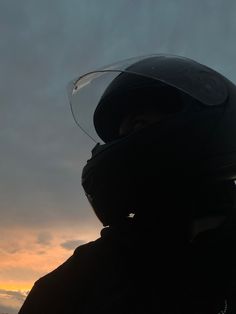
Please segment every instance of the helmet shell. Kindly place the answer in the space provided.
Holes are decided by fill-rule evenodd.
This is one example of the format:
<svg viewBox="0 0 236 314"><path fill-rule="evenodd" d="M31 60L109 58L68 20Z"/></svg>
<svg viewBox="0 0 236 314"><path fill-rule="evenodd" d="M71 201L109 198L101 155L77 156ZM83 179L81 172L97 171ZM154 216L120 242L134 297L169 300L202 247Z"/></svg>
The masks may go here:
<svg viewBox="0 0 236 314"><path fill-rule="evenodd" d="M118 136L118 127L123 117L137 106L138 107L141 101L146 104L152 97L152 104L156 101L156 106L160 106L160 97L162 101L167 100L166 110L168 110L169 100L177 99L177 92L181 92L188 95L206 106L216 106L221 105L226 102L228 95L227 85L223 76L212 69L188 58L169 55L158 55L147 57L135 62L124 69L109 85L103 94L94 113L94 124L96 131L102 140L106 142L110 141ZM167 88L164 99L162 91ZM167 87L173 87L168 89Z"/></svg>
<svg viewBox="0 0 236 314"><path fill-rule="evenodd" d="M87 161L82 174L82 185L97 215L104 225L109 225L121 220L132 212L137 212L147 204L151 206L159 201L163 207L168 199L168 209L172 208L169 201L172 195L183 200L187 190L191 196L197 197L197 185L208 186L212 183L234 180L236 176L236 86L225 77L213 70L188 58L160 55L137 61L130 65L113 80L102 96L94 113L94 124L98 134L105 144L99 145L93 150L91 159ZM156 107L158 111L171 113L171 117L122 138L119 137L119 127L123 118L129 113L143 107L144 109L150 105ZM154 214L149 212L150 217ZM173 182L177 184L176 189Z"/></svg>

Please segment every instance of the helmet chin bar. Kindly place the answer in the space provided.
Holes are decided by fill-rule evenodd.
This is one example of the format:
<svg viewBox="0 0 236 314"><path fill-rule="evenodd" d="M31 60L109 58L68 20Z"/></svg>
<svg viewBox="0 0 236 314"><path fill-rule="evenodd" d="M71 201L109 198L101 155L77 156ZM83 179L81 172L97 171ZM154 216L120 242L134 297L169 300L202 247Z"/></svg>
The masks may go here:
<svg viewBox="0 0 236 314"><path fill-rule="evenodd" d="M218 215L220 216L205 217L198 219L194 219L192 225L191 235L190 242L194 242L193 241L199 233L201 233L209 230L218 228L219 227L226 221L227 217L228 216L222 215Z"/></svg>
<svg viewBox="0 0 236 314"><path fill-rule="evenodd" d="M209 108L199 112L181 116L181 113L170 119L150 125L134 133L105 144L97 144L92 152L92 157L84 168L82 176L82 185L97 216L105 226L119 223L131 214L135 212L135 221L147 219L147 223L151 223L161 217L160 211L170 214L173 210L178 212L178 217L182 216L181 211L187 215L204 216L211 206L203 207L200 198L206 185L211 182L211 174L217 175L215 171L218 165L207 151L212 135L212 131L219 122L225 108L220 107L213 111ZM195 208L196 214L191 212L193 198L195 203L199 203L199 208ZM184 119L185 128L181 127ZM188 210L188 215L183 206ZM203 213L199 212L204 207Z"/></svg>

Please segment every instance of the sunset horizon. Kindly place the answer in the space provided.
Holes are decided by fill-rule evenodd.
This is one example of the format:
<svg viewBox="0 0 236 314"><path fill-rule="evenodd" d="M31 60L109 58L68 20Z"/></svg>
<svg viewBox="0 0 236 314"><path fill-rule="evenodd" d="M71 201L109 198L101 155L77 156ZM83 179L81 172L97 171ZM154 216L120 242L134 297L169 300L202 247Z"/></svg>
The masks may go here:
<svg viewBox="0 0 236 314"><path fill-rule="evenodd" d="M0 287L0 313L15 313L20 308L26 297L36 281L41 277L47 274L65 262L73 253L77 246L81 245L94 240L99 237L100 230L99 225L95 225L86 230L85 226L77 229L73 221L72 228L55 226L52 228L37 229L31 228L26 229L16 228L14 230L2 230L3 239L8 238L8 245L0 239L1 254L0 265L0 274L1 278ZM4 312L1 308L5 309ZM12 233L12 239L10 235Z"/></svg>
<svg viewBox="0 0 236 314"><path fill-rule="evenodd" d="M0 188L0 313L17 314L35 281L52 271L66 261L73 253L76 247L97 239L103 227L87 199L81 183L81 175L95 145L94 141L77 126L73 118L67 92L68 83L73 79L119 61L135 57L156 54L172 54L190 58L220 72L233 82L236 82L236 69L235 56L236 52L235 33L236 21L235 17L236 1L207 0L203 2L191 0L174 1L158 0L144 1L140 0L132 1L123 0L117 1L57 0L59 1L0 0L1 64L0 105L1 137L0 171L1 175ZM94 95L91 92L88 106L78 106L78 114L84 117L94 112L90 107ZM178 178L171 178L174 184L178 184Z"/></svg>

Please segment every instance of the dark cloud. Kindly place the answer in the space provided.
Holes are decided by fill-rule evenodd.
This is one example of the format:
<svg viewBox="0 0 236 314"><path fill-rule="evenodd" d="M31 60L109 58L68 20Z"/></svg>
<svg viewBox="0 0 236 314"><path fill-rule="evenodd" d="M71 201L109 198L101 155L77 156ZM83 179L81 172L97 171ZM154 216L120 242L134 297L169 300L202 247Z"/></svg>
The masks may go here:
<svg viewBox="0 0 236 314"><path fill-rule="evenodd" d="M37 253L38 255L42 255L46 254L46 251L38 251Z"/></svg>
<svg viewBox="0 0 236 314"><path fill-rule="evenodd" d="M20 245L16 243L14 244L9 243L9 245L6 249L5 247L5 252L10 253L8 254L13 254L18 253L22 249Z"/></svg>
<svg viewBox="0 0 236 314"><path fill-rule="evenodd" d="M36 241L38 244L45 245L47 246L51 244L51 239L52 241L53 237L49 232L42 232L40 233L39 233L37 237L37 241Z"/></svg>
<svg viewBox="0 0 236 314"><path fill-rule="evenodd" d="M82 168L89 156L93 143L81 133L74 123L70 112L66 91L67 82L83 72L129 57L157 52L164 52L191 57L220 71L236 82L236 65L234 61L236 50L235 36L236 22L234 15L236 8L236 1L207 0L202 2L192 0L168 1L164 0L134 1L123 0L119 1L109 0L95 1L58 0L49 2L45 0L1 0L0 5L1 67L0 88L1 102L0 107L1 145L0 168L1 179L0 186L0 225L49 225L71 220L82 224L97 220L83 193L80 180Z"/></svg>
<svg viewBox="0 0 236 314"><path fill-rule="evenodd" d="M61 248L62 247L67 250L75 250L76 248L77 247L85 243L83 242L85 241L77 240L69 240L71 241L67 241L61 244Z"/></svg>

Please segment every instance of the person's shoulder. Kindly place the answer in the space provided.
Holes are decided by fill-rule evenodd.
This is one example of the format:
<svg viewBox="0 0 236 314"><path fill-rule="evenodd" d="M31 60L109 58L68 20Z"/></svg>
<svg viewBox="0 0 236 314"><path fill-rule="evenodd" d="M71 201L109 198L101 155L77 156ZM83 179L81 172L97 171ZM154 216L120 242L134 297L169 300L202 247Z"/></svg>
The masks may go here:
<svg viewBox="0 0 236 314"><path fill-rule="evenodd" d="M35 282L35 285L47 285L51 282L52 284L56 284L56 282L58 279L61 283L61 280L66 280L72 276L76 274L78 274L79 270L85 267L88 267L88 259L92 258L92 257L100 246L101 238L96 239L98 240L93 241L83 244L76 248L73 254L64 262L52 271L40 278Z"/></svg>
<svg viewBox="0 0 236 314"><path fill-rule="evenodd" d="M34 285L24 303L19 314L40 313L67 313L70 306L71 314L75 308L79 309L88 304L91 296L93 297L95 303L100 302L98 296L98 291L105 296L108 292L106 288L114 284L115 279L121 282L126 273L123 269L125 259L128 248L125 248L126 240L120 240L123 239L119 232L114 232L113 228L104 228L101 232L101 237L95 240L79 246L69 258L62 264L47 274L37 280Z"/></svg>
<svg viewBox="0 0 236 314"><path fill-rule="evenodd" d="M89 273L92 263L91 261L96 254L96 252L101 245L101 238L84 244L76 248L74 252L66 261L50 272L37 280L26 299L19 313L19 314L38 313L42 307L49 309L54 304L54 311L57 304L63 307L64 299L67 299L66 295L69 293L72 294L74 290L81 291L86 288L86 279ZM58 307L58 313L60 313L60 309Z"/></svg>

